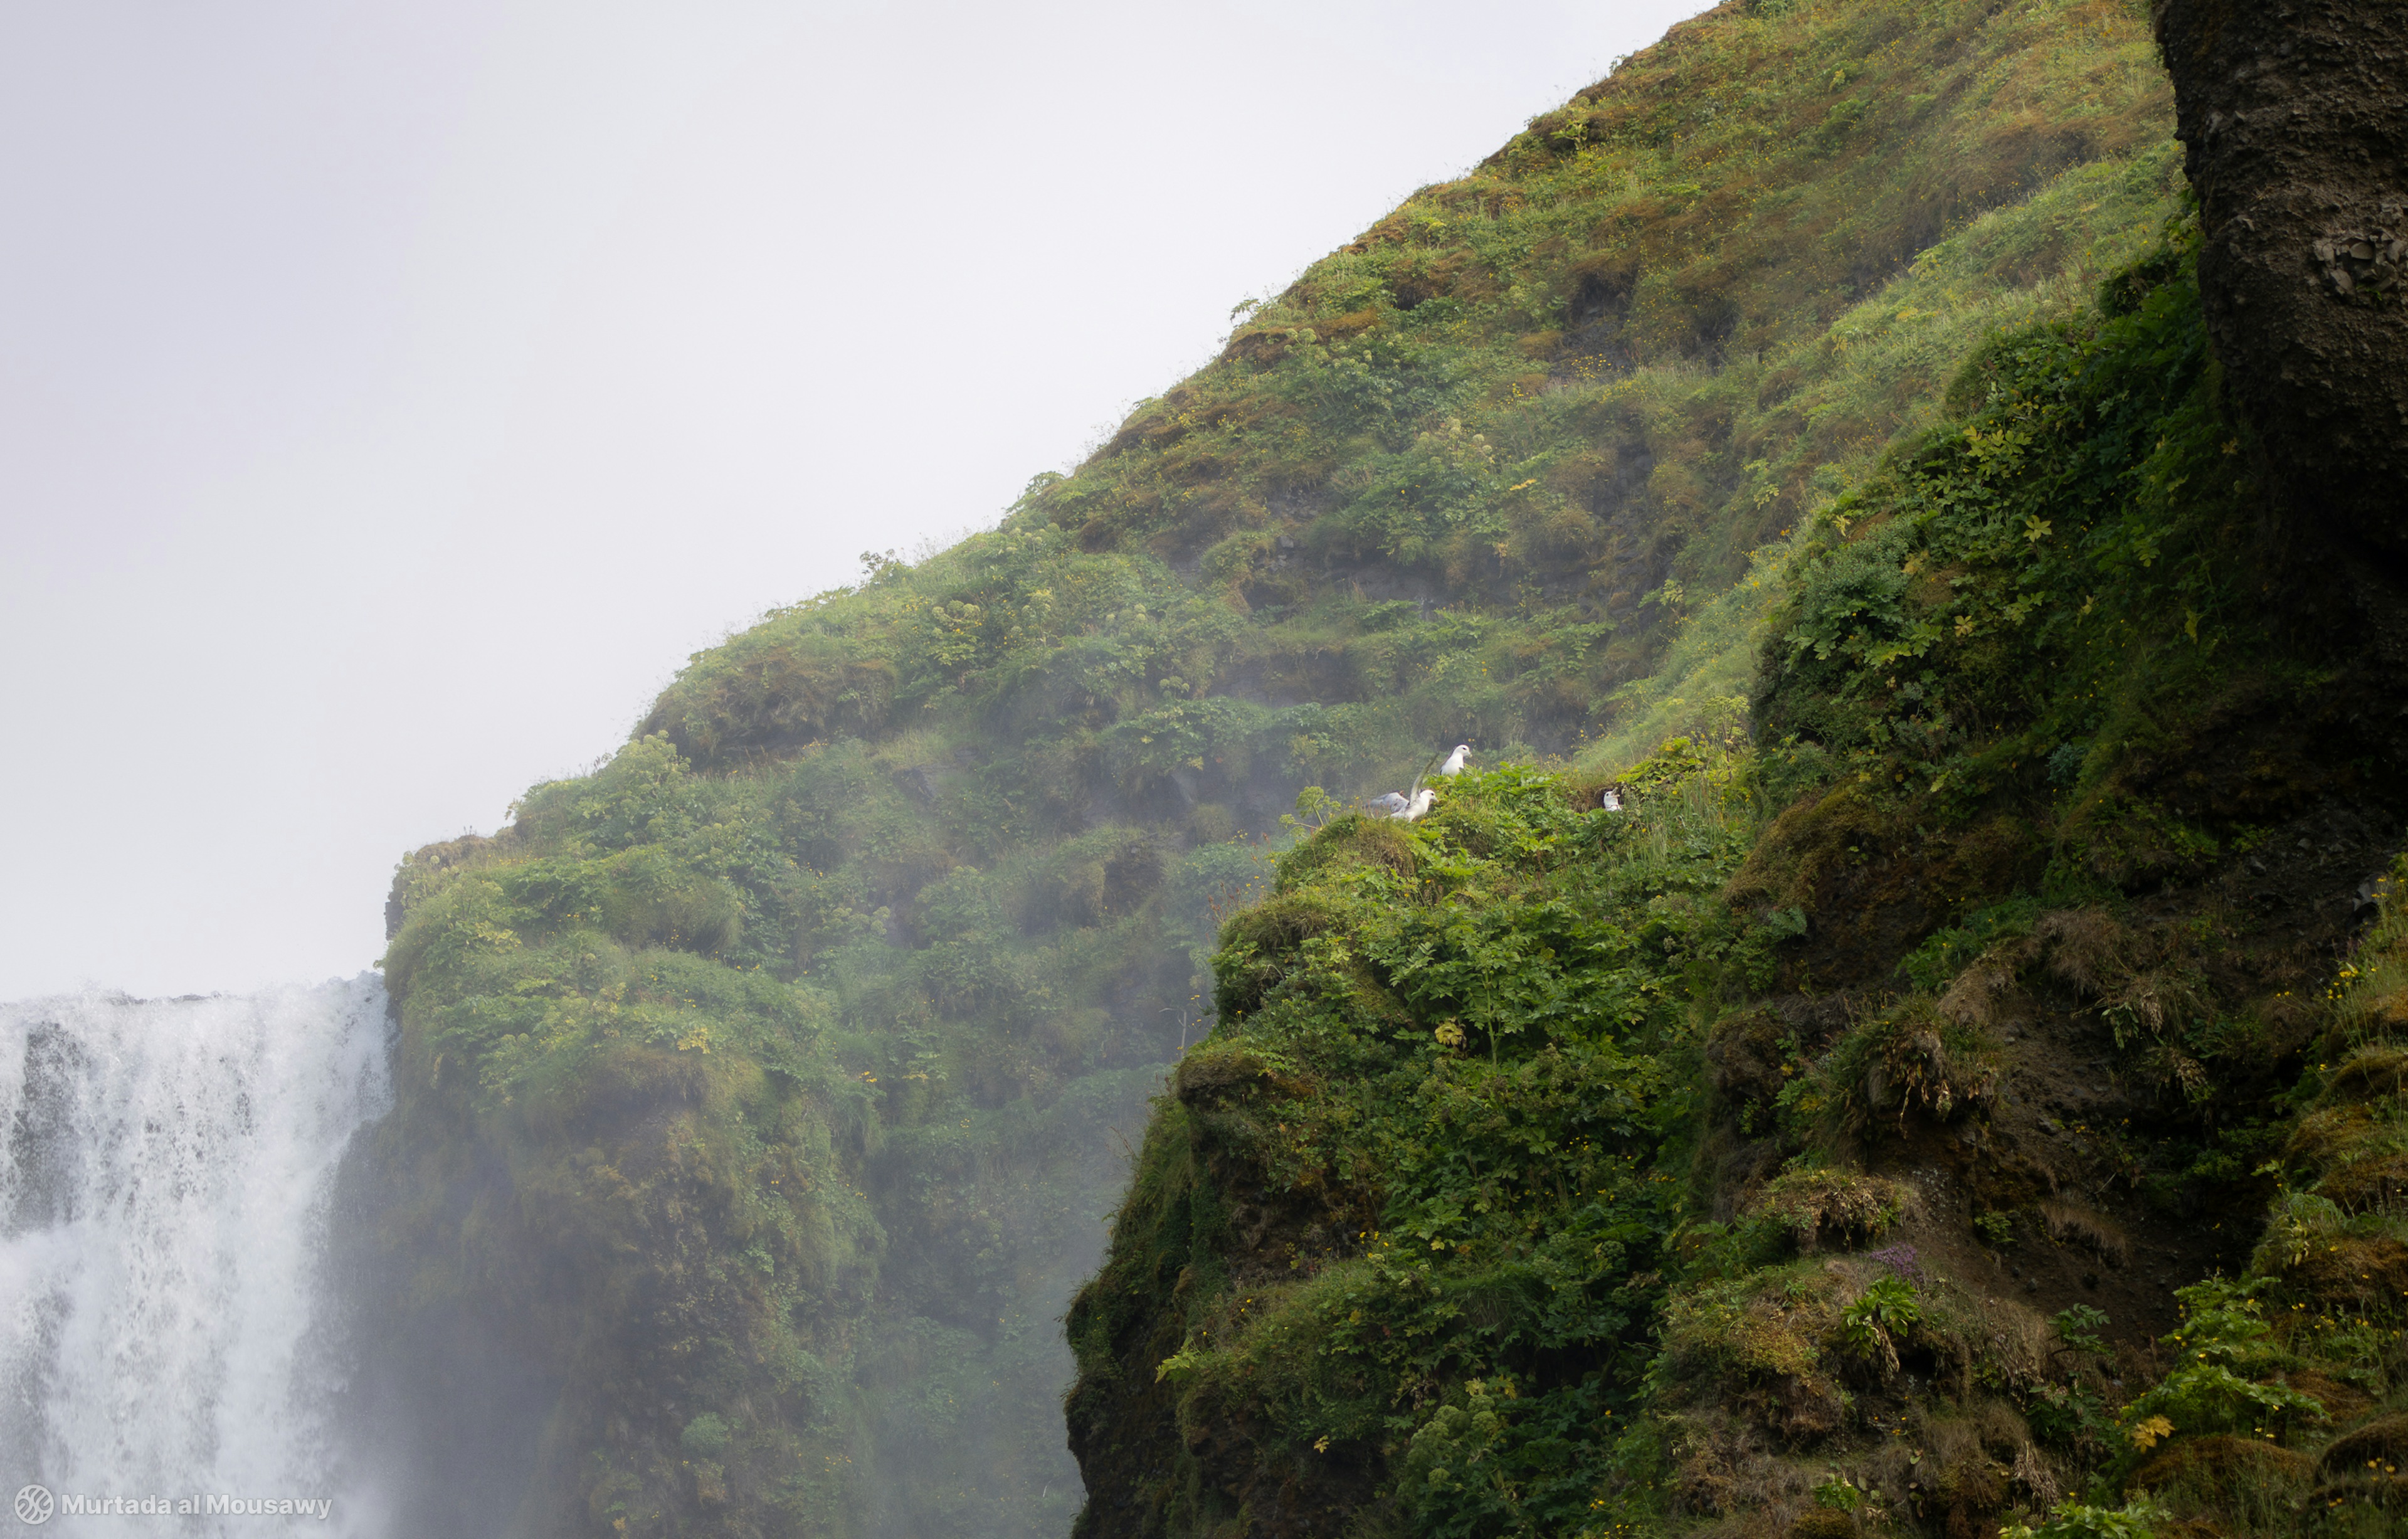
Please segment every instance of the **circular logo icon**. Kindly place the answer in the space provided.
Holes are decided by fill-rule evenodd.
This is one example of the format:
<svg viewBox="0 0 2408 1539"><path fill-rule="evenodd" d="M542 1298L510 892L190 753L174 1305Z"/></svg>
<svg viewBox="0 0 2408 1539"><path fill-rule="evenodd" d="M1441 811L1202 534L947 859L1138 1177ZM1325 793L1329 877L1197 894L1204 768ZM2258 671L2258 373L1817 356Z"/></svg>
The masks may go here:
<svg viewBox="0 0 2408 1539"><path fill-rule="evenodd" d="M14 1500L14 1513L20 1523L31 1526L38 1526L50 1520L56 1511L52 1492L39 1484L29 1484L19 1489Z"/></svg>

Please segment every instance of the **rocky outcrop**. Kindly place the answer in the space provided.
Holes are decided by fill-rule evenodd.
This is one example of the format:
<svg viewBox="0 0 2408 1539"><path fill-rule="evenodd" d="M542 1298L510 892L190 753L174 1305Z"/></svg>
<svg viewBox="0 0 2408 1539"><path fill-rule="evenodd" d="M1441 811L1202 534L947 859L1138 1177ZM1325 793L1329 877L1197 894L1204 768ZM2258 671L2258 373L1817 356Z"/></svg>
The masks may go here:
<svg viewBox="0 0 2408 1539"><path fill-rule="evenodd" d="M2176 95L2178 130L2201 210L2200 287L2214 346L2291 525L2295 547L2320 554L2336 545L2397 585L2408 580L2408 311L2402 309L2402 273L2408 273L2408 8L2387 0L2158 0L2157 32Z"/></svg>

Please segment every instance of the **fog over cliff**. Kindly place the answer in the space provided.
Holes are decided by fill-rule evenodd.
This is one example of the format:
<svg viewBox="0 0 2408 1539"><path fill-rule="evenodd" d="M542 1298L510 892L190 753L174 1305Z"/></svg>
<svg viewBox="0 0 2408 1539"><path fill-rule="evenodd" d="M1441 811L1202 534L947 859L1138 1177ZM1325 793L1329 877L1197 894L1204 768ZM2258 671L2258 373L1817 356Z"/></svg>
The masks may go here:
<svg viewBox="0 0 2408 1539"><path fill-rule="evenodd" d="M862 549L921 551L996 521L1036 471L1074 464L1127 409L1211 353L1240 300L1263 297L1412 187L1456 171L1696 5L1494 7L1476 32L1440 7L1240 6L1181 16L1096 6L882 7L235 5L194 16L108 3L0 18L0 178L21 232L0 254L1 703L56 750L10 755L0 785L28 818L1 904L0 1261L0 1484L48 1483L62 1532L159 1532L151 1503L202 1503L175 1532L248 1532L233 1501L333 1501L336 1532L509 1532L548 1511L526 1488L560 1378L519 1322L453 1316L434 1351L382 1311L426 1283L422 1256L379 1245L397 1201L371 1146L393 1102L396 1015L374 973L348 978L378 956L394 860L430 840L497 826L526 786L606 755L684 655L771 608L856 579ZM1068 1372L1054 1317L1094 1258L1114 1146L1156 1071L1130 1068L1077 1109L1079 1196L1015 1243L1043 1249L1002 1353L1041 1385L1031 1417L1057 1477L1025 1494L1055 1515L1078 1501L1053 1398ZM918 1416L926 1375L994 1346L917 1325L866 1354L856 1380L891 1421ZM961 1456L1010 1464L1029 1435L1014 1415L965 1425ZM876 1532L910 1521L867 1500L850 1520Z"/></svg>
<svg viewBox="0 0 2408 1539"><path fill-rule="evenodd" d="M682 656L763 611L850 579L858 554L990 525L1034 472L1068 464L1134 398L1155 393L1211 351L1238 300L1268 292L1412 187L1453 173L1695 4L1492 6L1475 29L1442 6L1049 7L497 4L327 7L259 0L196 12L105 1L0 17L0 180L18 232L0 255L0 702L50 746L8 755L0 788L29 810L1 906L0 999L91 984L156 994L352 973L374 958L380 894L397 851L496 822L519 789L605 754ZM946 418L942 454L916 451L931 414Z"/></svg>

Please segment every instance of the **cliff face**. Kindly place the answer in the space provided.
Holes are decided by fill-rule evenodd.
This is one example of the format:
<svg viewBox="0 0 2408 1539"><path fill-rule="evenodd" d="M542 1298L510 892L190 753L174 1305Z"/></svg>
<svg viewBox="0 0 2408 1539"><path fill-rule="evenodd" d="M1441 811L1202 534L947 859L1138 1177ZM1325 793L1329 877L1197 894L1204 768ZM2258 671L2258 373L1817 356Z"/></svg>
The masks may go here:
<svg viewBox="0 0 2408 1539"><path fill-rule="evenodd" d="M2408 315L2400 297L2408 261L2408 13L2380 0L2254 4L2159 0L2156 20L2177 99L2178 130L2201 212L2200 281L2212 337L2233 381L2233 395L2312 549L2358 551L2398 574L2408 545L2402 490L2408 483Z"/></svg>
<svg viewBox="0 0 2408 1539"><path fill-rule="evenodd" d="M1242 323L1214 363L1140 409L1088 465L1036 482L996 528L925 557L872 556L858 586L800 602L692 660L609 766L530 790L500 836L420 852L397 878L387 973L400 1014L399 1104L370 1170L380 1315L398 1346L366 1392L433 1529L507 1505L540 1533L1055 1533L1073 1521L1080 1486L1051 1409L1073 1369L1054 1323L1104 1248L1103 1214L1140 1163L1131 1203L1178 1199L1201 1249L1114 1304L1085 1296L1075 1409L1096 1524L1222 1521L1294 1481L1290 1521L1326 1525L1398 1513L1404 1480L1469 1533L1509 1520L1460 1464L1506 1425L1564 1521L1595 1494L1591 1453L1680 1272L1692 1083L1715 983L1784 967L1808 903L1718 899L1760 821L1830 767L1806 730L1770 781L1744 756L1756 626L1781 601L1790 548L1824 554L1830 509L1896 439L1941 422L1945 388L1989 336L2063 317L2158 243L2181 199L2164 79L2128 7L1866 4L1724 7L1533 124L1469 177L1423 191ZM1550 756L1600 781L1683 736L1627 788L1662 801L1636 846L1536 780L1467 782L1418 845L1346 825L1413 914L1380 966L1337 955L1354 925L1252 932L1265 1004L1233 1005L1220 928L1269 888L1272 853L1353 798L1405 784L1433 748L1469 739L1480 765ZM1156 1378L1192 1324L1381 1234L1410 1171L1430 1314L1383 1322L1412 1347L1349 1389L1343 1426L1254 1411L1211 1344ZM1182 1056L1215 1018L1267 1015L1293 949L1388 1026L1264 1044L1223 1083ZM1598 1178L1579 1254L1497 1205L1538 1191L1535 1160ZM1365 1152L1312 1107L1372 1121L1411 1111ZM1451 1333L1465 1320L1517 1357L1498 1375ZM1178 1062L1176 1111L1148 1134L1148 1100ZM1629 995L1609 1020L1583 1002L1608 971ZM1476 945L1421 912L1449 894ZM1442 981L1398 982L1419 946ZM1283 1119L1321 1142L1284 1153Z"/></svg>
<svg viewBox="0 0 2408 1539"><path fill-rule="evenodd" d="M1071 1436L1090 1489L1081 1534L1867 1534L2391 1533L2397 1527L2408 1409L2408 1244L2400 1154L2408 1108L2401 674L2384 657L2399 625L2396 309L2386 295L2397 8L2162 7L2200 206L2079 304L1990 339L1945 393L1944 416L1816 512L1773 575L1746 739L1613 758L1620 812L1599 807L1603 767L1471 780L1412 830L1338 821L1283 858L1274 895L1224 929L1213 1034L1183 1060L1149 1132L1103 1268L1072 1307Z"/></svg>
<svg viewBox="0 0 2408 1539"><path fill-rule="evenodd" d="M2000 339L1956 393L1963 415L1839 501L1797 554L1765 634L1756 745L1733 754L1680 742L1618 779L1609 813L1595 777L1521 774L1457 786L1425 825L1399 832L1333 824L1283 859L1270 900L1231 923L1217 958L1217 1025L1155 1118L1103 1268L1069 1316L1082 1370L1070 1422L1088 1483L1082 1533L1613 1532L1724 1523L1795 1532L1979 1532L2127 1495L2264 1532L2314 1488L2332 1503L2390 1500L2342 1466L2408 1388L2395 1343L2408 1256L2386 1181L2401 1105L2396 930L2380 878L2401 847L2404 798L2378 724L2401 696L2343 685L2338 659L2287 640L2265 572L2261 487L2236 465L2185 238L2115 276L2097 311Z"/></svg>
<svg viewBox="0 0 2408 1539"><path fill-rule="evenodd" d="M2253 6L2165 3L2156 11L2166 65L2176 88L2181 135L2201 212L2200 286L2215 350L2228 370L2235 416L2247 429L2247 449L2273 493L2268 511L2282 533L2273 549L2298 626L2353 638L2352 679L2379 693L2408 657L2408 324L2401 280L2408 261L2408 19L2397 6L2333 4Z"/></svg>
<svg viewBox="0 0 2408 1539"><path fill-rule="evenodd" d="M1082 1368L1068 1418L1089 1493L1079 1533L1338 1533L1409 1524L1433 1532L1570 1532L1596 1515L1595 1466L1611 1454L1622 1384L1644 1368L1644 1331L1678 1248L1670 1228L1683 1201L1659 1155L1683 1135L1690 1101L1682 1025L1696 971L1769 972L1784 927L1752 923L1713 900L1754 831L1731 756L1684 745L1618 782L1619 812L1601 808L1601 785L1511 768L1447 782L1439 812L1413 828L1342 815L1283 858L1274 894L1230 924L1215 960L1219 1026L1180 1062L1140 1153L1106 1266L1080 1294L1068 1321Z"/></svg>

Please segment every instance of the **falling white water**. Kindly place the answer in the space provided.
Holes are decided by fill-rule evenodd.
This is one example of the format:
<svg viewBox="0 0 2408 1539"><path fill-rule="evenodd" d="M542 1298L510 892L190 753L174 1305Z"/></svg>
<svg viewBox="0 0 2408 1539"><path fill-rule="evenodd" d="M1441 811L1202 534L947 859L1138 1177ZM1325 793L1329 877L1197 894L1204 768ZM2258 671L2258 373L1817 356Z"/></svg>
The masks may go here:
<svg viewBox="0 0 2408 1539"><path fill-rule="evenodd" d="M246 996L143 1001L97 992L0 1006L0 1503L36 1482L59 1503L49 1533L105 1535L261 1534L286 1530L293 1518L207 1515L208 1499L335 1501L331 1520L299 1519L314 1534L361 1533L367 1525L337 1492L330 1413L342 1380L339 1322L322 1285L334 1172L349 1140L387 1106L384 991L373 974L346 982ZM76 1512L75 1501L194 1498L198 1516Z"/></svg>

